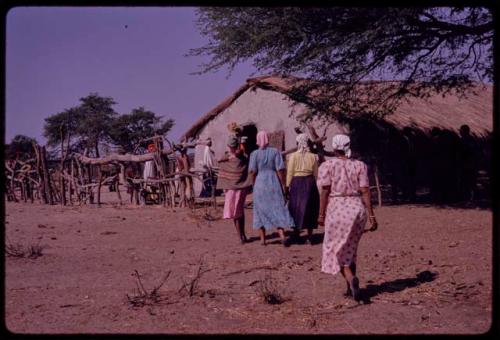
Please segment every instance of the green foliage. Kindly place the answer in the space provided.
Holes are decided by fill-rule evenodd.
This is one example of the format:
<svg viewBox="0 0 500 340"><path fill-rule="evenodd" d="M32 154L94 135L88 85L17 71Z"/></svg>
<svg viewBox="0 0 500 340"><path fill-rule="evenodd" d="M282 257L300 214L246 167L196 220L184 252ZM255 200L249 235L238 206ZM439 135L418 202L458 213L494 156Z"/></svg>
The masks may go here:
<svg viewBox="0 0 500 340"><path fill-rule="evenodd" d="M94 151L96 157L99 157L99 143L102 141L110 141L109 131L117 115L112 106L117 103L110 97L102 97L95 93L90 93L92 94L79 99L82 103L79 107L79 112L80 112L78 124L76 131L83 139L89 149Z"/></svg>
<svg viewBox="0 0 500 340"><path fill-rule="evenodd" d="M80 105L52 115L45 119L44 132L48 145L56 148L61 146L61 140L65 150L69 148L69 152L81 152L86 148L92 156L99 157L99 151L106 150L107 142L120 147L123 152L133 152L138 145L145 139L156 135L165 136L175 124L171 118L164 121L153 112L147 110L142 106L127 114L120 115L111 107L116 104L112 97L101 97L96 93L92 93L80 99Z"/></svg>
<svg viewBox="0 0 500 340"><path fill-rule="evenodd" d="M22 135L16 135L11 141L10 143L5 146L5 155L7 159L14 159L18 158L20 160L26 160L34 157L34 151L32 146L32 142L37 143L36 139Z"/></svg>
<svg viewBox="0 0 500 340"><path fill-rule="evenodd" d="M292 95L308 104L315 114L328 114L345 115L362 112L380 116L392 111L404 96L425 97L435 91L445 94L454 89L464 95L473 81L493 81L492 57L493 21L490 11L486 8L365 7L331 7L325 8L303 7L203 7L197 10L197 24L202 34L209 38L209 42L204 46L190 50L189 56L210 56L210 61L201 65L200 73L218 70L227 66L231 72L238 63L252 61L258 72L306 77L315 81L302 84L294 89ZM394 79L398 82L379 82L380 79Z"/></svg>
<svg viewBox="0 0 500 340"><path fill-rule="evenodd" d="M61 140L74 139L78 138L78 132L79 124L82 118L79 106L64 110L64 111L50 116L45 119L44 130L43 134L47 139L47 144L50 146L60 146Z"/></svg>
<svg viewBox="0 0 500 340"><path fill-rule="evenodd" d="M163 123L161 117L157 117L155 113L147 110L143 107L139 107L128 114L124 114L116 118L112 124L109 133L112 143L121 147L122 152L130 153L134 151L137 146L139 146L144 139L151 137L156 134L161 136L165 136L170 131L174 124L173 119L168 119Z"/></svg>

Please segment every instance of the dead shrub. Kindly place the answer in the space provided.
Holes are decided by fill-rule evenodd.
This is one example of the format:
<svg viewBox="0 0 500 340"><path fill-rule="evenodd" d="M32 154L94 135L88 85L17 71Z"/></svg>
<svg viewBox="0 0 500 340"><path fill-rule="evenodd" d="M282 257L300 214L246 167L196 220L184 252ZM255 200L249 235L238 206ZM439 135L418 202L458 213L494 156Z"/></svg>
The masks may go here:
<svg viewBox="0 0 500 340"><path fill-rule="evenodd" d="M45 247L40 245L39 243L30 245L26 247L19 243L15 243L8 242L5 246L5 252L7 256L12 257L18 258L22 258L26 257L31 259L35 259L43 255L43 250Z"/></svg>
<svg viewBox="0 0 500 340"><path fill-rule="evenodd" d="M201 256L198 263L198 267L195 275L192 279L187 282L183 280L183 284L178 291L180 295L184 295L186 294L190 297L191 297L198 293L198 288L199 282L203 274L209 271L210 269L205 269L205 264Z"/></svg>
<svg viewBox="0 0 500 340"><path fill-rule="evenodd" d="M7 256L12 257L21 258L25 256L26 255L22 245L20 244L15 244L9 243L5 245L5 252Z"/></svg>
<svg viewBox="0 0 500 340"><path fill-rule="evenodd" d="M133 275L136 279L136 288L132 295L126 294L127 302L134 307L138 308L139 307L156 305L164 301L166 299L160 295L159 290L167 280L171 272L170 270L163 278L159 285L155 286L152 290L148 291L142 283L139 272L135 269Z"/></svg>
<svg viewBox="0 0 500 340"><path fill-rule="evenodd" d="M30 245L28 248L27 253L27 257L33 259L35 259L43 255L43 249L46 247L39 245L41 244L38 244L34 245Z"/></svg>
<svg viewBox="0 0 500 340"><path fill-rule="evenodd" d="M274 305L275 304L280 304L288 300L276 281L270 274L267 274L264 279L260 280L258 285L256 287L256 291L259 296L263 299L265 303Z"/></svg>

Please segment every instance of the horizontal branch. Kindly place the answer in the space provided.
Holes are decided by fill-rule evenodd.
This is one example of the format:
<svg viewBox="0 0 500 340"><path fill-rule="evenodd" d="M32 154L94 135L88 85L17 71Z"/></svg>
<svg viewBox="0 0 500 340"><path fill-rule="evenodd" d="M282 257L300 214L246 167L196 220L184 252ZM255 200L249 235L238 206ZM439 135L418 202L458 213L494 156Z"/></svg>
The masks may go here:
<svg viewBox="0 0 500 340"><path fill-rule="evenodd" d="M149 153L140 155L126 154L111 154L101 158L95 158L87 157L83 155L79 154L75 154L75 158L79 161L85 164L102 165L114 162L145 162L154 159L154 153ZM167 150L163 150L160 152L164 155L168 155L174 153L175 151L171 149Z"/></svg>

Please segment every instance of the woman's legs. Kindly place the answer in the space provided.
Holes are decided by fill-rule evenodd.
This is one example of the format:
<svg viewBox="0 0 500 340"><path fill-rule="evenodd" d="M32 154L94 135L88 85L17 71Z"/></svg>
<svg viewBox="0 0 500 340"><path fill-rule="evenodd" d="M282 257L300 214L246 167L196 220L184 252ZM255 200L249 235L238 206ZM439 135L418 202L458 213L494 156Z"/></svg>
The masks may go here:
<svg viewBox="0 0 500 340"><path fill-rule="evenodd" d="M245 228L244 230L245 224L245 218L243 214L241 217L233 219L235 228L239 237L241 241L241 243L243 243L247 242L247 239L245 233Z"/></svg>
<svg viewBox="0 0 500 340"><path fill-rule="evenodd" d="M307 244L312 245L312 240L313 230L312 228L308 228L307 231L307 238L306 243L309 243Z"/></svg>
<svg viewBox="0 0 500 340"><path fill-rule="evenodd" d="M261 245L266 245L265 236L265 229L264 227L260 227L259 230L259 234L261 242Z"/></svg>
<svg viewBox="0 0 500 340"><path fill-rule="evenodd" d="M360 298L359 293L359 281L357 277L356 276L356 266L353 262L348 266L343 266L341 269L341 273L344 277L346 279L347 285L347 289L348 293L351 293L353 297L358 302Z"/></svg>
<svg viewBox="0 0 500 340"><path fill-rule="evenodd" d="M290 240L285 238L284 229L285 228L279 227L277 229L283 246L288 247L290 244Z"/></svg>

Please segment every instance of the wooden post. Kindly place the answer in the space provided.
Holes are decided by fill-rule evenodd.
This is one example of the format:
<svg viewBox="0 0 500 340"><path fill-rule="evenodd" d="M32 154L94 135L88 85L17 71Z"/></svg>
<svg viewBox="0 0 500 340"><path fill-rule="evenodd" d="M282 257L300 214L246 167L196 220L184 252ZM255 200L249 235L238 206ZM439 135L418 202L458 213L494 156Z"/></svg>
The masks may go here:
<svg viewBox="0 0 500 340"><path fill-rule="evenodd" d="M10 185L9 185L12 198L14 202L18 202L18 200L15 193L15 171L16 161L14 161L11 168L7 166L9 170L11 173L11 178Z"/></svg>
<svg viewBox="0 0 500 340"><path fill-rule="evenodd" d="M44 188L44 192L46 196L48 204L52 205L54 204L50 183L50 175L48 169L46 158L46 150L44 145L41 149L41 161L43 177Z"/></svg>
<svg viewBox="0 0 500 340"><path fill-rule="evenodd" d="M41 170L41 158L39 146L34 143L32 145L34 149L36 157L36 168L38 176L39 182L38 188L38 193L39 197L44 204L48 204L46 198L44 194L43 186L44 186L43 182L43 178Z"/></svg>
<svg viewBox="0 0 500 340"><path fill-rule="evenodd" d="M77 196L80 203L81 205L82 201L82 193L84 193L86 194L82 187L85 183L84 179L83 168L81 164L78 160L78 158L75 158L76 163L77 167L77 171L79 180L79 184L77 192ZM76 185L75 188L76 190Z"/></svg>
<svg viewBox="0 0 500 340"><path fill-rule="evenodd" d="M101 204L100 196L101 197L102 178L102 170L100 164L97 168L98 174L98 181L97 198L97 202L99 208Z"/></svg>
<svg viewBox="0 0 500 340"><path fill-rule="evenodd" d="M69 182L69 199L70 205L73 205L73 191L77 190L76 189L74 185L75 174L74 173L74 161L75 160L71 159L70 164L70 173L71 179Z"/></svg>
<svg viewBox="0 0 500 340"><path fill-rule="evenodd" d="M116 190L119 201L119 204L122 205L122 200L120 190L120 178L119 174L116 175L115 184L115 190Z"/></svg>
<svg viewBox="0 0 500 340"><path fill-rule="evenodd" d="M60 204L64 206L65 205L66 205L65 185L65 180L63 175L63 171L64 167L62 164L61 169L59 181L60 188L60 198L61 196Z"/></svg>
<svg viewBox="0 0 500 340"><path fill-rule="evenodd" d="M21 181L21 197L26 204L27 201L27 197L26 193L25 182L24 177Z"/></svg>

